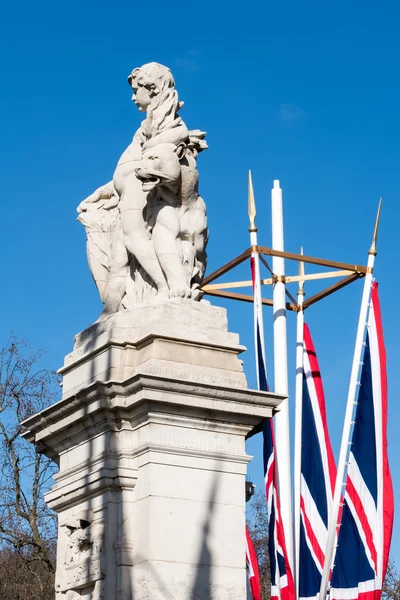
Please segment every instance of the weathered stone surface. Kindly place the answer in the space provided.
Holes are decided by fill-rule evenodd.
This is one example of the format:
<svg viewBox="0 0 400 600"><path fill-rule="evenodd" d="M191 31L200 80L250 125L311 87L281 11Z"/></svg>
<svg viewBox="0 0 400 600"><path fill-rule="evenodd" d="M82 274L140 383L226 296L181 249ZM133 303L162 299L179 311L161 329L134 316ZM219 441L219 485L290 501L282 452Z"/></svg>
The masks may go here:
<svg viewBox="0 0 400 600"><path fill-rule="evenodd" d="M94 381L124 381L139 373L199 383L226 385L236 388L247 388L246 379L238 356L245 348L239 344L238 336L227 331L226 309L214 307L204 300L200 302L186 301L174 301L138 307L131 311L125 310L96 323L76 336L74 351L66 357L64 366L60 371L63 376L63 398L77 392Z"/></svg>
<svg viewBox="0 0 400 600"><path fill-rule="evenodd" d="M281 401L281 396L247 389L238 354L243 350L236 336L228 332L225 311L203 303L176 303L172 302L120 313L77 336L75 349L66 359L63 369L63 396L61 401L25 422L27 439L59 463L55 484L46 497L48 504L60 514L57 563L57 600L222 600L244 600L246 591L245 550L245 483L247 463L251 458L245 451L245 436L265 419L271 417Z"/></svg>

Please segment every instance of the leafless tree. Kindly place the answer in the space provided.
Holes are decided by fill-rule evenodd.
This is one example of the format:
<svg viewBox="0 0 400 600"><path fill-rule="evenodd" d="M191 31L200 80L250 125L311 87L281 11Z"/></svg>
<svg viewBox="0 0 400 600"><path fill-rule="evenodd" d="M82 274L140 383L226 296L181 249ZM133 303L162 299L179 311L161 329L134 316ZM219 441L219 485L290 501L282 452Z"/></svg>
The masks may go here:
<svg viewBox="0 0 400 600"><path fill-rule="evenodd" d="M382 595L383 600L400 600L400 575L396 568L393 560L389 560L388 568L384 582L383 586Z"/></svg>
<svg viewBox="0 0 400 600"><path fill-rule="evenodd" d="M257 492L249 503L248 518L247 523L252 540L254 545L258 560L261 584L261 588L262 600L270 600L270 572L268 548L268 516L266 500L263 492ZM382 591L382 600L400 600L400 574L396 567L394 560L390 559Z"/></svg>
<svg viewBox="0 0 400 600"><path fill-rule="evenodd" d="M260 576L262 600L270 600L270 588L271 584L270 577L270 569L268 545L268 515L266 499L264 492L257 492L249 502L248 519L247 523L249 531L257 556Z"/></svg>
<svg viewBox="0 0 400 600"><path fill-rule="evenodd" d="M48 488L53 472L51 461L43 455L35 453L35 448L21 437L22 429L21 422L29 416L47 407L56 398L58 379L56 374L40 367L41 352L31 353L28 345L11 336L6 346L0 350L0 583L0 598L10 600L24 600L32 597L43 600L54 597L54 586L56 523L54 513L44 504L44 493Z"/></svg>

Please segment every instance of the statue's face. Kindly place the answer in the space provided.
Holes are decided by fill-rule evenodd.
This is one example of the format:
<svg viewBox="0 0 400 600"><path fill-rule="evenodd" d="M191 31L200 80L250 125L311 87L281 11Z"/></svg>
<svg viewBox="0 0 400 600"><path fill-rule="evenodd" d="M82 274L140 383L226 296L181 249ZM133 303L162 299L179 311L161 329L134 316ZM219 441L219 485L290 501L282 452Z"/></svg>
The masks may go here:
<svg viewBox="0 0 400 600"><path fill-rule="evenodd" d="M146 112L149 105L150 105L151 101L150 91L145 87L134 80L132 83L132 88L134 92L132 96L132 100L139 109L140 112Z"/></svg>

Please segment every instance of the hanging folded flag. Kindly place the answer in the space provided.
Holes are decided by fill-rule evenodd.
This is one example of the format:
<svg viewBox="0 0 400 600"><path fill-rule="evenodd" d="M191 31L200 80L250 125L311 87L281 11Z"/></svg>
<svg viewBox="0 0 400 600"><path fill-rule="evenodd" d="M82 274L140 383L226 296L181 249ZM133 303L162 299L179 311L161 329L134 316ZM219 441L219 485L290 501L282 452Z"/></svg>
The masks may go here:
<svg viewBox="0 0 400 600"><path fill-rule="evenodd" d="M394 507L392 482L389 468L387 450L387 396L386 359L377 284L373 282L369 317L355 417L346 483L346 490L337 547L332 576L330 596L331 600L379 600L387 567L392 531Z"/></svg>
<svg viewBox="0 0 400 600"><path fill-rule="evenodd" d="M257 557L249 532L246 526L246 560L248 576L250 587L251 592L252 600L261 600L261 591L260 580Z"/></svg>
<svg viewBox="0 0 400 600"><path fill-rule="evenodd" d="M302 435L300 498L300 513L301 517L300 530L299 575L299 599L317 598L320 590L326 548L328 523L330 517L332 501L336 475L336 467L328 432L326 415L324 394L318 361L308 326L304 323L303 352L303 386L302 409Z"/></svg>
<svg viewBox="0 0 400 600"><path fill-rule="evenodd" d="M280 513L279 490L275 456L276 458L273 421L270 419L264 423L263 431L264 459L264 471L268 509L269 529L269 550L271 577L271 600L295 600L295 594L294 581L287 553L284 530ZM259 390L268 391L263 330L262 306L260 290L259 273L257 262L259 257L256 255L251 257L251 267L254 295L254 321L256 364Z"/></svg>
<svg viewBox="0 0 400 600"><path fill-rule="evenodd" d="M269 390L267 379L266 363L264 337L263 318L262 312L261 293L259 266L259 256L255 253L250 259L252 281L254 297L253 307L254 313L254 338L257 376L259 389L265 391Z"/></svg>
<svg viewBox="0 0 400 600"><path fill-rule="evenodd" d="M272 419L264 424L264 469L269 522L269 529L268 533L271 580L271 599L288 600L295 600L295 591L293 578L288 558L282 521L281 519L279 497L278 490L274 433Z"/></svg>

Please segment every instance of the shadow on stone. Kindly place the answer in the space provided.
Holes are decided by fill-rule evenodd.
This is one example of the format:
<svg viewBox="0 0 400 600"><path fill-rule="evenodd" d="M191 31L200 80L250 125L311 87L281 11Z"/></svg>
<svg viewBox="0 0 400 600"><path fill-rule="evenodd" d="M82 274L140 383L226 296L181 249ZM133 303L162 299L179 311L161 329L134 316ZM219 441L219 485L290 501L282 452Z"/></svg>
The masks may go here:
<svg viewBox="0 0 400 600"><path fill-rule="evenodd" d="M212 523L216 497L219 484L219 472L216 465L213 480L210 491L206 519L203 524L200 553L197 563L197 568L191 596L191 600L207 600L213 597L212 590L212 578L213 558L210 546L210 539Z"/></svg>

